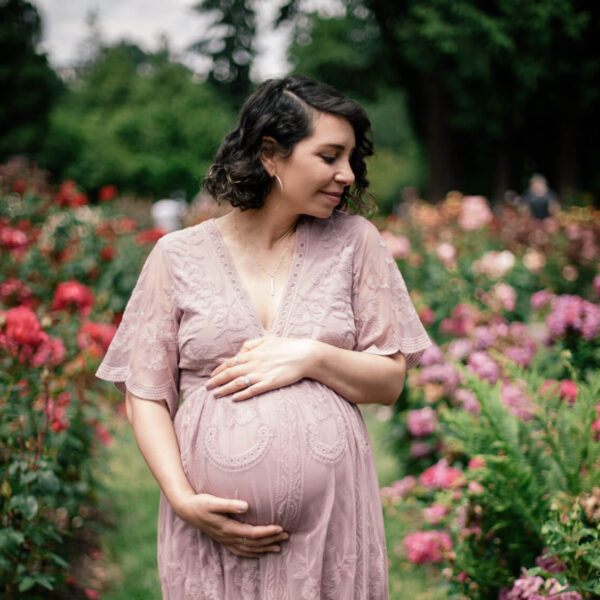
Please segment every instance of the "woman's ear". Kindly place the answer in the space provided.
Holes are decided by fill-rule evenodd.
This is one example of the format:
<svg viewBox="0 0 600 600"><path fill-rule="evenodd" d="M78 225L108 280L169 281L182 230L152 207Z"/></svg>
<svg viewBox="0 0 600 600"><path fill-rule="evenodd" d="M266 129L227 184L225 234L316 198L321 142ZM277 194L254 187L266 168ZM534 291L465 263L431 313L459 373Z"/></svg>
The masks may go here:
<svg viewBox="0 0 600 600"><path fill-rule="evenodd" d="M270 136L263 136L261 150L261 161L264 167L271 177L276 173L276 163L279 156L278 151L279 146L274 138Z"/></svg>

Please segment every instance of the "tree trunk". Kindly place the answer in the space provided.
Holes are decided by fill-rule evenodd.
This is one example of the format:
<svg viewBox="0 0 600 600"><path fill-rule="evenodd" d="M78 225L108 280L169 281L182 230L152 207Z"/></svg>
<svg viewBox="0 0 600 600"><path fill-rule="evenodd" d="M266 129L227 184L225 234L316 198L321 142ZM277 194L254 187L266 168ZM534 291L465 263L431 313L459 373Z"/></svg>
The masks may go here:
<svg viewBox="0 0 600 600"><path fill-rule="evenodd" d="M562 198L566 200L570 193L577 189L581 189L580 172L579 174L577 151L577 129L576 118L573 110L569 108L563 112L560 120L558 142L559 145L556 153L557 159L555 170L556 176L555 186Z"/></svg>
<svg viewBox="0 0 600 600"><path fill-rule="evenodd" d="M425 143L427 167L426 176L426 198L434 203L442 200L451 189L455 188L456 181L450 131L448 125L446 99L440 81L434 75L427 73L422 80L425 102Z"/></svg>

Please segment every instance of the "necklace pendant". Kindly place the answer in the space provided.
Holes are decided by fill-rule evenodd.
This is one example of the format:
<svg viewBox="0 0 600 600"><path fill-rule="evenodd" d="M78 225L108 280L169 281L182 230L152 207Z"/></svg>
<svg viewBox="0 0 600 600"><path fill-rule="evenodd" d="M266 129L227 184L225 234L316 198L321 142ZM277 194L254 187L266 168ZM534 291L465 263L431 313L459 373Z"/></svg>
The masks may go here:
<svg viewBox="0 0 600 600"><path fill-rule="evenodd" d="M272 296L274 296L274 277L270 277L271 297Z"/></svg>

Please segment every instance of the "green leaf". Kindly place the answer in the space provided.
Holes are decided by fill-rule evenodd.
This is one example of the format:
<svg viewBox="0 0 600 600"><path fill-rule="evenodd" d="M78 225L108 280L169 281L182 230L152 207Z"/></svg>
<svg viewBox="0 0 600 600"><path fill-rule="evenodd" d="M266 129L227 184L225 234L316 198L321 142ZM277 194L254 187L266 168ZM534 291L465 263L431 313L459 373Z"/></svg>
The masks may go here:
<svg viewBox="0 0 600 600"><path fill-rule="evenodd" d="M54 472L50 471L43 471L39 473L38 480L41 488L48 493L55 493L59 491L60 487L60 482Z"/></svg>

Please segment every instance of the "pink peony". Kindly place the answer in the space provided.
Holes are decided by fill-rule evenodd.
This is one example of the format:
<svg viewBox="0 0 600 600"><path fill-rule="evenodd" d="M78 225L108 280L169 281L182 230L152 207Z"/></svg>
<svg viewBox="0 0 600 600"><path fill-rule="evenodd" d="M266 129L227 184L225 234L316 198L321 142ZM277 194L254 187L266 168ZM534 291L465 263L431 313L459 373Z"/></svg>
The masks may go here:
<svg viewBox="0 0 600 600"><path fill-rule="evenodd" d="M486 199L482 196L465 196L462 201L460 212L458 219L459 226L466 231L473 231L481 228L491 222L493 216Z"/></svg>
<svg viewBox="0 0 600 600"><path fill-rule="evenodd" d="M567 400L570 405L574 404L577 398L578 394L578 387L576 382L572 380L565 379L560 381L559 388L560 395L562 400Z"/></svg>
<svg viewBox="0 0 600 600"><path fill-rule="evenodd" d="M595 293L598 298L600 298L600 274L594 277L593 282L593 288Z"/></svg>
<svg viewBox="0 0 600 600"><path fill-rule="evenodd" d="M417 441L416 440L411 442L409 450L409 453L411 457L419 459L431 455L434 449L431 445L425 442Z"/></svg>
<svg viewBox="0 0 600 600"><path fill-rule="evenodd" d="M461 361L469 355L473 349L473 345L472 341L467 338L459 338L461 339L453 340L449 345L447 351L448 356L453 359L457 361Z"/></svg>
<svg viewBox="0 0 600 600"><path fill-rule="evenodd" d="M437 246L436 253L440 261L445 266L449 268L454 266L456 261L456 248L451 244L444 242Z"/></svg>
<svg viewBox="0 0 600 600"><path fill-rule="evenodd" d="M456 337L463 337L469 334L473 329L479 316L479 312L477 308L465 303L459 303L452 309L450 318L443 319L439 326L442 333L450 334Z"/></svg>
<svg viewBox="0 0 600 600"><path fill-rule="evenodd" d="M464 410L473 414L478 414L480 411L480 405L474 393L470 390L466 388L458 388L454 393L453 397L455 401L459 402L463 410Z"/></svg>
<svg viewBox="0 0 600 600"><path fill-rule="evenodd" d="M472 268L474 272L485 274L491 279L498 280L514 267L515 263L515 257L510 251L506 250L501 252L497 251L490 251L486 253L478 260L473 263Z"/></svg>
<svg viewBox="0 0 600 600"><path fill-rule="evenodd" d="M415 477L410 475L394 482L389 486L381 488L380 493L383 498L401 498L411 493L417 487L417 481Z"/></svg>
<svg viewBox="0 0 600 600"><path fill-rule="evenodd" d="M535 345L532 347L513 346L507 347L504 351L504 355L509 359L516 364L520 366L527 367L529 366L535 354Z"/></svg>
<svg viewBox="0 0 600 600"><path fill-rule="evenodd" d="M454 366L450 363L445 363L441 364L435 364L422 368L418 376L418 385L424 385L428 383L438 383L443 385L447 393L452 393L459 383L459 375Z"/></svg>
<svg viewBox="0 0 600 600"><path fill-rule="evenodd" d="M534 310L538 310L545 306L550 304L555 296L550 292L546 290L540 290L540 291L533 293L530 299L530 305Z"/></svg>
<svg viewBox="0 0 600 600"><path fill-rule="evenodd" d="M542 600L546 598L553 600L582 600L579 592L562 592L567 587L560 584L556 579L552 578L545 580L539 576L529 576L524 568L523 573L519 578L514 581L512 589L509 590L503 589L498 597L502 600Z"/></svg>
<svg viewBox="0 0 600 600"><path fill-rule="evenodd" d="M439 523L449 512L448 507L442 504L438 503L434 503L432 506L426 507L423 511L423 516L427 522L431 525L435 525Z"/></svg>
<svg viewBox="0 0 600 600"><path fill-rule="evenodd" d="M497 284L492 288L493 300L499 303L502 308L507 311L514 311L516 306L516 292L514 288L506 283L502 282Z"/></svg>
<svg viewBox="0 0 600 600"><path fill-rule="evenodd" d="M563 337L569 331L580 334L585 339L591 340L597 335L600 330L600 307L577 296L573 295L562 295L555 298L552 305L552 309L546 320L547 327L551 338L556 339Z"/></svg>
<svg viewBox="0 0 600 600"><path fill-rule="evenodd" d="M381 231L381 236L389 251L394 259L406 259L410 253L411 247L409 240L404 236L395 235L386 230Z"/></svg>
<svg viewBox="0 0 600 600"><path fill-rule="evenodd" d="M534 416L535 407L529 398L519 386L513 383L503 382L501 392L501 399L503 404L508 408L510 412L518 418L524 421L530 420Z"/></svg>
<svg viewBox="0 0 600 600"><path fill-rule="evenodd" d="M461 481L463 474L460 469L449 466L446 459L441 459L439 462L423 471L419 478L419 482L426 488L443 489L447 489L454 485L458 485Z"/></svg>
<svg viewBox="0 0 600 600"><path fill-rule="evenodd" d="M477 375L479 378L488 380L492 385L498 381L500 374L500 366L493 360L489 354L481 351L477 351L472 353L469 357L467 365L469 371Z"/></svg>
<svg viewBox="0 0 600 600"><path fill-rule="evenodd" d="M435 431L437 424L437 414L432 408L428 407L421 408L423 409L409 411L407 417L407 427L412 436L417 437L424 437L430 435Z"/></svg>
<svg viewBox="0 0 600 600"><path fill-rule="evenodd" d="M437 563L442 562L446 554L452 550L452 542L448 533L439 531L418 531L404 538L403 543L407 553L407 557L409 561L416 564Z"/></svg>
<svg viewBox="0 0 600 600"><path fill-rule="evenodd" d="M536 566L540 567L549 573L558 573L566 571L566 565L560 558L556 556L546 555L548 551L544 549L544 553L540 556L536 558Z"/></svg>
<svg viewBox="0 0 600 600"><path fill-rule="evenodd" d="M420 361L419 365L423 367L429 366L435 364L440 364L444 363L444 356L443 352L439 346L433 344L424 351Z"/></svg>
<svg viewBox="0 0 600 600"><path fill-rule="evenodd" d="M486 466L486 464L485 460L481 457L477 456L470 459L468 465L468 469L470 470L474 470L487 467Z"/></svg>

